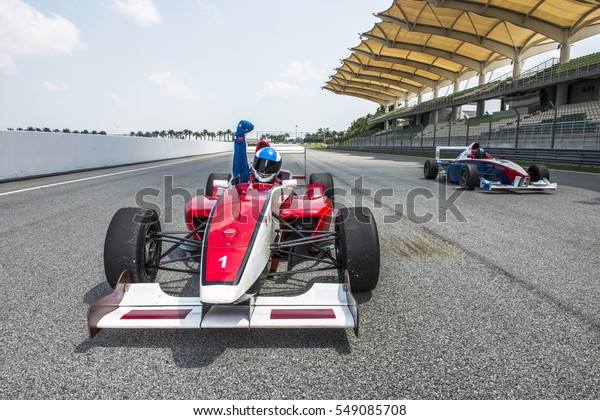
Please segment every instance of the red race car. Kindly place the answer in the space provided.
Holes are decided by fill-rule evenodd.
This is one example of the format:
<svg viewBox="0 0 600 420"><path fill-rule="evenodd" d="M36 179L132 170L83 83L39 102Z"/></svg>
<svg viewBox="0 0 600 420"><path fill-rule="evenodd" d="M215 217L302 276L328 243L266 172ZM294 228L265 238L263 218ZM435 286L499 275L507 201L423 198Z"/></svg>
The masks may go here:
<svg viewBox="0 0 600 420"><path fill-rule="evenodd" d="M252 182L232 185L230 174L210 174L204 194L195 197L185 205L185 220L189 233L163 232L156 211L138 208L122 208L114 215L107 232L104 251L105 272L113 293L91 304L88 313L88 324L91 337L104 328L353 328L358 335L358 308L352 293L372 291L378 283L380 267L379 241L375 220L369 208L357 207L334 209L333 180L329 173L318 173L296 176L282 169L278 182L267 184ZM299 293L287 296L260 294L265 282L293 278L332 269L338 282L316 282ZM178 297L166 294L155 281L160 270L178 271L198 275L199 297ZM305 153L305 149L295 146L286 148L274 146L281 153ZM167 258L177 248L187 251L183 258ZM181 262L199 261L199 268L181 267Z"/></svg>

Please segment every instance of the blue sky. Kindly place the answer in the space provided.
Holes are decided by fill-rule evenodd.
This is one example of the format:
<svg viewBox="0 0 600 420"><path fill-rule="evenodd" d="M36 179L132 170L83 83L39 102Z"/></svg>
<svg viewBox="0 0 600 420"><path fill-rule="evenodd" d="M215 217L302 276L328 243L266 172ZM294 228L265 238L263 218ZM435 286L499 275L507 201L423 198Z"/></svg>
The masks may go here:
<svg viewBox="0 0 600 420"><path fill-rule="evenodd" d="M99 130L124 132L182 129L219 131L233 129L240 118L252 120L259 131L299 131L316 131L320 126L344 131L354 119L376 110L376 103L321 90L322 85L349 54L348 48L360 44L358 33L369 31L377 20L372 14L388 8L393 0L311 0L293 1L271 0L223 0L219 1L197 0L0 0L0 127L39 127ZM583 53L574 48L572 57L586 53L586 46Z"/></svg>

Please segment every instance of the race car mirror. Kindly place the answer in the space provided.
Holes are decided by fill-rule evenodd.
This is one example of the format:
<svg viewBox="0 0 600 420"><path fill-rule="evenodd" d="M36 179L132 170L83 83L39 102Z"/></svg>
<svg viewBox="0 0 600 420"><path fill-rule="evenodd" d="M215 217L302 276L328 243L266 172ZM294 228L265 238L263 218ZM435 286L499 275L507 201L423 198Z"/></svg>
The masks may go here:
<svg viewBox="0 0 600 420"><path fill-rule="evenodd" d="M297 183L298 184L296 179L290 179L288 180L283 180L282 182L282 186L284 187L288 187L293 188L297 187Z"/></svg>
<svg viewBox="0 0 600 420"><path fill-rule="evenodd" d="M229 185L229 181L225 180L214 180L213 182L213 186L219 188L224 188L224 189L228 188Z"/></svg>

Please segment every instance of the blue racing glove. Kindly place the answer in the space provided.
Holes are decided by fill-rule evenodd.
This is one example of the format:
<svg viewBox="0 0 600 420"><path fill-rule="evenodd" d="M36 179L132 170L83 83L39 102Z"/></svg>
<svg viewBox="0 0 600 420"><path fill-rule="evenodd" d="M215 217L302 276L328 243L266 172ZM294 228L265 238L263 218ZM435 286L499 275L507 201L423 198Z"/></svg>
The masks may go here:
<svg viewBox="0 0 600 420"><path fill-rule="evenodd" d="M241 120L238 125L237 127L236 134L236 140L240 140L239 137L245 138L245 135L250 132L254 129L254 125L250 122L245 120Z"/></svg>

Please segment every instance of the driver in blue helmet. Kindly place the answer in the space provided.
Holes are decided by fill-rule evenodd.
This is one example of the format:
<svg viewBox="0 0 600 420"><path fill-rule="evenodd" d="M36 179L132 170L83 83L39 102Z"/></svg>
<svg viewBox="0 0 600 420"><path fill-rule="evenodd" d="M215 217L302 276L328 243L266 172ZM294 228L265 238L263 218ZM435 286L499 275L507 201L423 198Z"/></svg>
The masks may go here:
<svg viewBox="0 0 600 420"><path fill-rule="evenodd" d="M233 184L253 182L264 183L275 183L279 181L278 177L281 171L282 161L281 155L266 141L262 140L258 143L251 168L249 165L246 156L246 134L252 131L254 127L252 123L243 119L237 126L234 142L233 173Z"/></svg>

